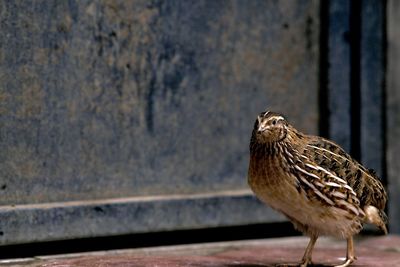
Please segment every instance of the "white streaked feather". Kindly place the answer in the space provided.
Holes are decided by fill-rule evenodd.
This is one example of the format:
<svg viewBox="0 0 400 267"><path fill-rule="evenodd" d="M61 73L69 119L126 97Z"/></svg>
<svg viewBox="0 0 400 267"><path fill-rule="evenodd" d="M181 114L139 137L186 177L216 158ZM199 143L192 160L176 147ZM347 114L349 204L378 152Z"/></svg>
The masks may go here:
<svg viewBox="0 0 400 267"><path fill-rule="evenodd" d="M325 169L319 166L316 166L316 169L321 171L325 173L329 176L342 183L343 184L347 184L347 182L343 179L333 174L332 172L328 171Z"/></svg>
<svg viewBox="0 0 400 267"><path fill-rule="evenodd" d="M340 182L341 184L340 186L345 188L350 191L350 193L356 196L356 194L353 189L349 186L345 180L333 174L331 173L333 172L328 171L325 169L319 166L315 166L316 169L319 170L323 171L325 173L330 177L331 177L336 180Z"/></svg>
<svg viewBox="0 0 400 267"><path fill-rule="evenodd" d="M345 188L349 190L351 194L355 195L353 196L357 196L357 195L351 187L346 184L347 185L342 186Z"/></svg>
<svg viewBox="0 0 400 267"><path fill-rule="evenodd" d="M350 210L357 216L360 214L360 210L355 207L347 202L348 201L343 200L339 200L338 202L337 200L337 203L342 205L346 207L346 208Z"/></svg>
<svg viewBox="0 0 400 267"><path fill-rule="evenodd" d="M304 155L300 154L300 158L301 157L308 160L310 159Z"/></svg>
<svg viewBox="0 0 400 267"><path fill-rule="evenodd" d="M325 184L329 186L334 187L340 188L343 186L338 184L337 183L331 182L326 182Z"/></svg>
<svg viewBox="0 0 400 267"><path fill-rule="evenodd" d="M344 160L353 164L355 164L347 158L345 157L328 150L323 148L318 147L313 145L307 144L308 147L312 147L312 148L326 152L338 157ZM360 171L366 175L370 177L372 177L370 173L366 172L364 169L360 168L359 169ZM328 159L330 159L324 155L322 152L322 154L318 153ZM339 163L341 163L336 159L334 158L332 159Z"/></svg>
<svg viewBox="0 0 400 267"><path fill-rule="evenodd" d="M323 194L311 183L306 179L304 179L304 178L300 176L301 181L308 185L313 191L316 194L326 201L328 204L333 205L334 205L334 202L328 198Z"/></svg>
<svg viewBox="0 0 400 267"><path fill-rule="evenodd" d="M348 160L348 159L344 157L329 150L319 147L312 145L308 144L306 145L315 149L321 150L330 154L334 155L343 159Z"/></svg>
<svg viewBox="0 0 400 267"><path fill-rule="evenodd" d="M331 192L331 194L332 195L338 198L345 199L347 198L346 194L342 193L338 191L335 191Z"/></svg>
<svg viewBox="0 0 400 267"><path fill-rule="evenodd" d="M319 180L321 178L316 175L308 172L301 168L297 165L295 165L295 168L301 172L309 176Z"/></svg>
<svg viewBox="0 0 400 267"><path fill-rule="evenodd" d="M319 187L323 188L326 186L324 184L320 182L315 180L314 183L316 185Z"/></svg>

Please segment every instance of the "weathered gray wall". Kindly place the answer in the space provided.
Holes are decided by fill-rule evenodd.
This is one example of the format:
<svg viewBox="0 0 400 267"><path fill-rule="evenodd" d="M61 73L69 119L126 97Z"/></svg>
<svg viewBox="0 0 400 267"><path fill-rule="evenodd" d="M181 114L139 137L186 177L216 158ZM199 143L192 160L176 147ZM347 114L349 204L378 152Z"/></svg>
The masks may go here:
<svg viewBox="0 0 400 267"><path fill-rule="evenodd" d="M246 188L247 151L250 133L255 115L266 108L284 112L297 127L310 133L317 133L317 113L319 6L317 1L288 1L0 1L0 115L0 204L7 205L150 195L220 191Z"/></svg>
<svg viewBox="0 0 400 267"><path fill-rule="evenodd" d="M0 1L0 244L6 244L154 231L278 221L283 219L259 203L247 189L246 180L249 138L255 116L266 108L282 112L300 129L310 133L318 133L319 1L121 1L38 1Z"/></svg>
<svg viewBox="0 0 400 267"><path fill-rule="evenodd" d="M391 232L400 233L400 205L400 139L400 79L400 32L399 28L400 10L400 2L394 0L390 0L388 3L387 16L388 14L388 53L387 57L388 61L387 84L387 93L386 97L387 111L387 133L386 131L387 149L386 153L387 159L387 165L388 183L389 195L391 199L389 207L390 223Z"/></svg>
<svg viewBox="0 0 400 267"><path fill-rule="evenodd" d="M283 218L260 204L248 190L246 183L249 138L255 116L261 111L269 109L284 113L295 126L308 133L321 133L335 140L384 177L387 170L391 202L389 206L391 229L398 232L399 211L397 206L399 193L397 154L398 141L397 45L396 21L398 8L394 1L389 1L388 89L384 91L385 1L367 0L361 4L344 0L326 1L255 0L217 1L143 1L43 1L0 1L0 245L73 238L282 221Z"/></svg>

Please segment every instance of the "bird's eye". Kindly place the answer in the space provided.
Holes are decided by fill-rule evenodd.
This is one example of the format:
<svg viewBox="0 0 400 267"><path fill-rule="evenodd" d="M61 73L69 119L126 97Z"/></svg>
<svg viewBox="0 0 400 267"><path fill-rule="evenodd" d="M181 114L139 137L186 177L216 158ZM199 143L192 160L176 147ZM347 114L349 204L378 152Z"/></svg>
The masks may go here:
<svg viewBox="0 0 400 267"><path fill-rule="evenodd" d="M276 125L277 121L275 120L273 120L272 123L272 125Z"/></svg>

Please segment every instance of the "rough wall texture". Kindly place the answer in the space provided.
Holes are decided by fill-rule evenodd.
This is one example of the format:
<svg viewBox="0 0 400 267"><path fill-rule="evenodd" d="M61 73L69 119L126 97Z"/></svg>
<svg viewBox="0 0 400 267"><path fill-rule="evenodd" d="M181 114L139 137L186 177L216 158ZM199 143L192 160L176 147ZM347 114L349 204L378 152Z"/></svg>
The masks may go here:
<svg viewBox="0 0 400 267"><path fill-rule="evenodd" d="M399 140L400 132L400 78L399 74L400 70L400 30L399 26L400 12L400 2L392 0L389 0L387 9L388 21L388 53L387 57L388 63L386 99L387 118L386 119L387 126L386 137L387 142L386 147L388 188L390 199L389 207L390 225L390 231L397 234L400 234L400 209L399 205L400 201L400 180L399 176L400 170L399 158L400 144Z"/></svg>
<svg viewBox="0 0 400 267"><path fill-rule="evenodd" d="M180 193L208 192L246 188L247 154L249 138L255 115L267 108L285 113L295 126L309 133L317 133L317 113L319 5L317 1L43 1L0 1L0 204L4 205Z"/></svg>

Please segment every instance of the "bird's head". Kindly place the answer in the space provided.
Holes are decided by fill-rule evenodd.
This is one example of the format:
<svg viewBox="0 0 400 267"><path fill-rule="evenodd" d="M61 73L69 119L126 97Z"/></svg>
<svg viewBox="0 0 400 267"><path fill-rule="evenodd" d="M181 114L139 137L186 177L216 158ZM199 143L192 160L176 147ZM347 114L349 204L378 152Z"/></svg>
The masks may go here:
<svg viewBox="0 0 400 267"><path fill-rule="evenodd" d="M279 142L285 139L287 135L288 129L288 124L285 118L281 114L269 111L259 114L255 123L253 131L253 136L258 142L265 143Z"/></svg>

